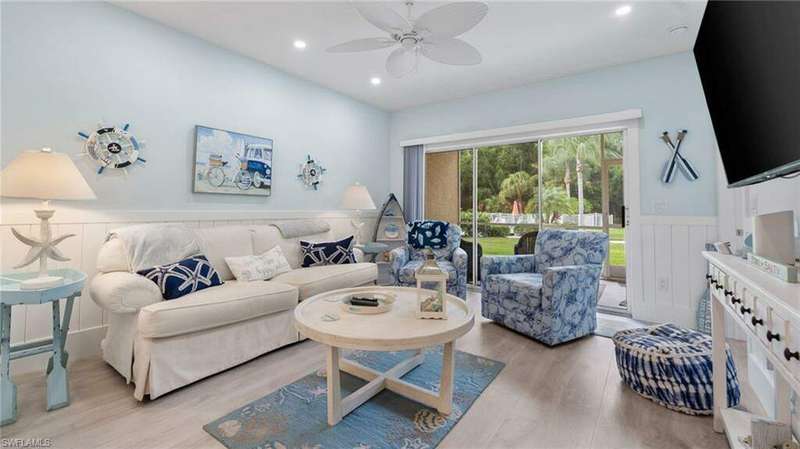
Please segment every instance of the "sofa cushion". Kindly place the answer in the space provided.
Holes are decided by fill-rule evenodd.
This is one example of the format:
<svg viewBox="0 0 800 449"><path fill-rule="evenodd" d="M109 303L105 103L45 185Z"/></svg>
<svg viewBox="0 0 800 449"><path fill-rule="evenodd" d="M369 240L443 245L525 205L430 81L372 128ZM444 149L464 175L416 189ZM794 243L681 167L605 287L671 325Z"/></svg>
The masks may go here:
<svg viewBox="0 0 800 449"><path fill-rule="evenodd" d="M487 292L491 292L495 296L508 298L517 296L527 298L527 301L534 301L526 306L535 307L541 304L543 276L537 273L512 273L510 274L497 274L489 275L481 282L487 284L483 287ZM525 293L522 295L515 294L521 291Z"/></svg>
<svg viewBox="0 0 800 449"><path fill-rule="evenodd" d="M223 281L235 279L233 274L225 261L225 257L232 257L254 255L253 251L252 228L248 226L222 226L218 227L199 228L195 230L201 241L203 252L216 270Z"/></svg>
<svg viewBox="0 0 800 449"><path fill-rule="evenodd" d="M299 242L301 238L283 238L278 228L272 225L254 225L253 246L254 254L261 254L277 245L280 246L288 262L293 269L300 268L302 259L302 252ZM331 240L335 238L330 231L328 233L305 236L301 240L316 241Z"/></svg>
<svg viewBox="0 0 800 449"><path fill-rule="evenodd" d="M295 286L299 289L299 299L303 300L314 295L336 289L354 287L374 282L377 278L377 265L373 263L354 263L356 264L331 265L302 268L278 275L272 280Z"/></svg>
<svg viewBox="0 0 800 449"><path fill-rule="evenodd" d="M144 337L151 338L175 336L212 328L292 309L298 303L298 289L294 286L272 281L239 282L232 279L223 285L192 293L172 301L164 301L144 307L140 311L138 319L139 334Z"/></svg>
<svg viewBox="0 0 800 449"><path fill-rule="evenodd" d="M259 255L232 257L226 257L225 260L237 280L242 281L268 280L279 274L286 272L291 271L291 267L283 254L281 247L277 245L275 247Z"/></svg>
<svg viewBox="0 0 800 449"><path fill-rule="evenodd" d="M164 299L171 300L211 287L218 286L223 284L215 270L204 255L198 255L170 264L157 266L152 268L141 270L137 272L158 286Z"/></svg>
<svg viewBox="0 0 800 449"><path fill-rule="evenodd" d="M356 263L355 256L353 251L354 239L352 235L338 241L320 242L316 243L303 240L300 241L300 246L303 252L303 256L302 267L345 264Z"/></svg>
<svg viewBox="0 0 800 449"><path fill-rule="evenodd" d="M416 284L415 272L423 265L424 261L422 260L412 260L399 269L399 279L401 283L408 284ZM453 285L458 281L457 271L453 263L449 261L437 260L436 262L439 267L448 274L447 285Z"/></svg>

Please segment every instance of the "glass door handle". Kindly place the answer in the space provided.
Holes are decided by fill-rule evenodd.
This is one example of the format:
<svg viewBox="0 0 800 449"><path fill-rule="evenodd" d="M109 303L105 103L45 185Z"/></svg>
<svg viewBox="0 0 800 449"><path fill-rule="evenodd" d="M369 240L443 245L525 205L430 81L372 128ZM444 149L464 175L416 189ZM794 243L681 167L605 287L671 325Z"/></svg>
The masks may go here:
<svg viewBox="0 0 800 449"><path fill-rule="evenodd" d="M623 204L623 206L621 206L621 227L624 228L626 227L626 208Z"/></svg>

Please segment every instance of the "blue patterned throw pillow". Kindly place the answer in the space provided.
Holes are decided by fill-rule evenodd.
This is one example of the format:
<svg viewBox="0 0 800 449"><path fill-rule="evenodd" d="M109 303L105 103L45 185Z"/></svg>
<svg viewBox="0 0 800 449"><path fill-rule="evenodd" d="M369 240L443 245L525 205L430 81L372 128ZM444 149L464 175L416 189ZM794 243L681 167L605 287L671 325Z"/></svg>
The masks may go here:
<svg viewBox="0 0 800 449"><path fill-rule="evenodd" d="M426 221L416 221L412 222L407 225L408 243L413 249L423 249L427 248L434 249L441 249L447 247L447 232L449 228L449 223L442 221L435 221L430 220Z"/></svg>
<svg viewBox="0 0 800 449"><path fill-rule="evenodd" d="M355 256L353 250L354 236L350 236L339 241L314 243L305 241L300 241L300 245L303 253L302 267L307 267L327 265L356 263Z"/></svg>
<svg viewBox="0 0 800 449"><path fill-rule="evenodd" d="M179 298L190 293L210 287L222 285L223 283L216 271L204 255L197 255L172 264L164 265L138 271L139 274L156 283L160 290L164 299L169 300Z"/></svg>

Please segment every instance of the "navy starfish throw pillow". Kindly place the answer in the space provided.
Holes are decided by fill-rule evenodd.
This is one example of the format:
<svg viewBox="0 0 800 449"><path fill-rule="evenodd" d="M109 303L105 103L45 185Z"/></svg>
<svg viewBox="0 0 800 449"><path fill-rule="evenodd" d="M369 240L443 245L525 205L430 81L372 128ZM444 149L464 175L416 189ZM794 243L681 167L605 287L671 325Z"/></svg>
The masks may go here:
<svg viewBox="0 0 800 449"><path fill-rule="evenodd" d="M353 250L354 236L350 236L339 241L314 243L305 241L300 241L300 245L303 252L302 267L306 267L327 265L356 263L355 256Z"/></svg>
<svg viewBox="0 0 800 449"><path fill-rule="evenodd" d="M425 220L427 221L415 221L408 224L407 228L408 244L415 249L441 249L446 247L448 242L447 235L450 223L442 221Z"/></svg>
<svg viewBox="0 0 800 449"><path fill-rule="evenodd" d="M189 293L224 284L216 271L204 255L197 255L172 264L162 265L136 272L157 284L164 299L169 300L179 298Z"/></svg>

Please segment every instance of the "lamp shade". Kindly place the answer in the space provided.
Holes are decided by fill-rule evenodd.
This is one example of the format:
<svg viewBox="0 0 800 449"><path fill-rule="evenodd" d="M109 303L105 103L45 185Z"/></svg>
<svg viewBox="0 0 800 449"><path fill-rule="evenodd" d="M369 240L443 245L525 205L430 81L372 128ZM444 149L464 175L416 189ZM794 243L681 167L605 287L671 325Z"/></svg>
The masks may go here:
<svg viewBox="0 0 800 449"><path fill-rule="evenodd" d="M377 209L366 187L357 183L356 184L349 186L345 191L342 198L341 207L345 209L361 210L366 209Z"/></svg>
<svg viewBox="0 0 800 449"><path fill-rule="evenodd" d="M48 147L41 150L28 150L21 153L6 167L0 173L0 197L31 198L45 200L85 200L96 199L95 194L75 165L67 154L52 152Z"/></svg>

